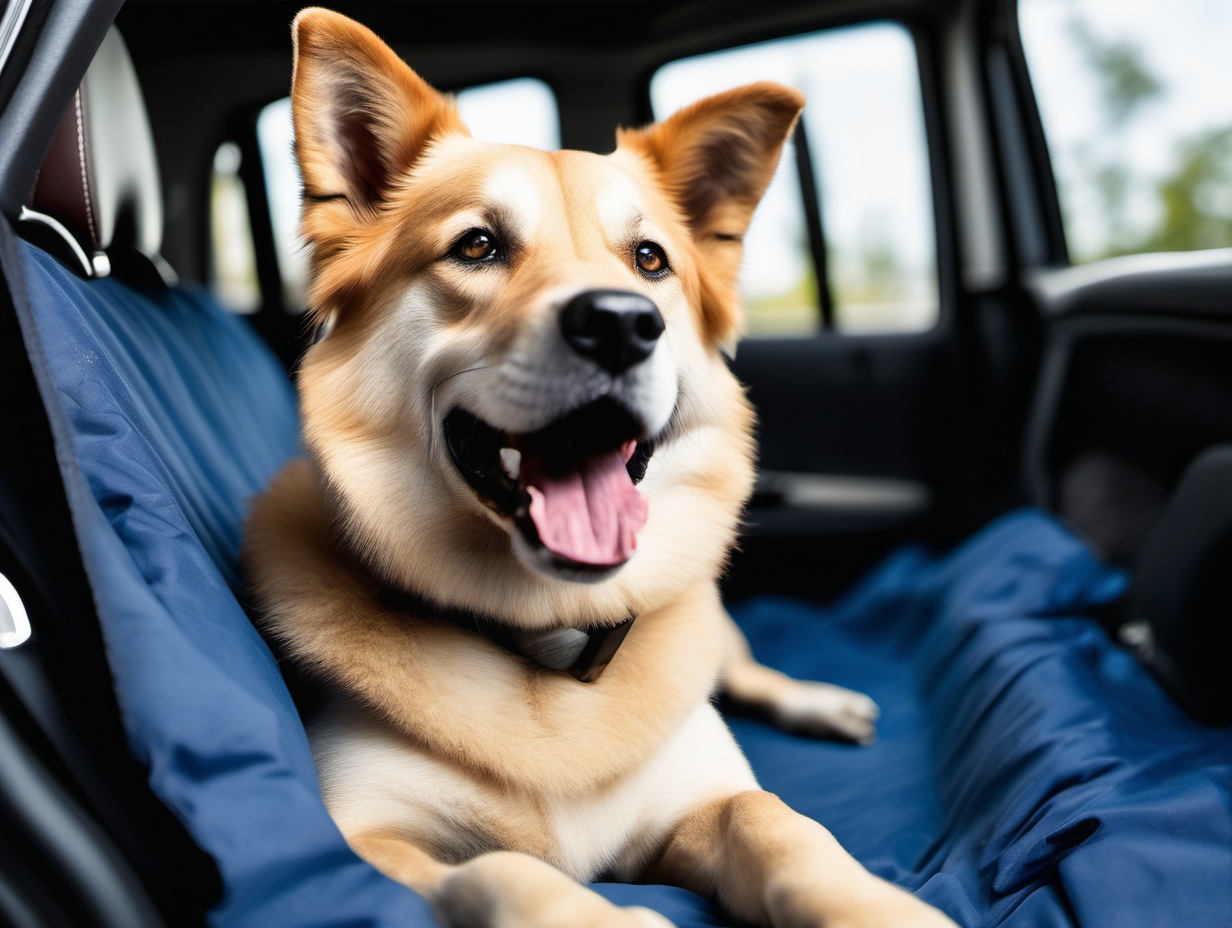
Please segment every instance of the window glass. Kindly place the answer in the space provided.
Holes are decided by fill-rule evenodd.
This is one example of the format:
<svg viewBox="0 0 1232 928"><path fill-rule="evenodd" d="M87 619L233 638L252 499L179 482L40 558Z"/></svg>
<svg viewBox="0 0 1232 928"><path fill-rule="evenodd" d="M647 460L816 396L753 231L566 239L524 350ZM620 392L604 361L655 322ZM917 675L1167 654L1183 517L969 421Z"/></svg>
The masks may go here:
<svg viewBox="0 0 1232 928"><path fill-rule="evenodd" d="M258 116L257 131L269 201L278 262L284 289L284 304L293 311L303 310L308 256L299 237L300 196L301 182L294 158L290 98L284 98L265 107ZM548 85L536 79L523 78L467 88L456 95L459 112L474 137L489 141L512 143L553 150L559 147L559 121L555 98Z"/></svg>
<svg viewBox="0 0 1232 928"><path fill-rule="evenodd" d="M304 297L307 280L307 255L299 235L300 201L302 182L294 154L290 97L286 97L268 105L260 112L257 122L258 143L261 153L267 196L269 202L275 250L283 292L283 305L293 313L305 309Z"/></svg>
<svg viewBox="0 0 1232 928"><path fill-rule="evenodd" d="M1021 0L1019 14L1023 45L1051 156L1071 261L1078 263L1124 254L1232 246L1232 5L1225 0Z"/></svg>
<svg viewBox="0 0 1232 928"><path fill-rule="evenodd" d="M659 70L651 81L652 106L658 119L706 95L760 79L799 86L808 97L803 119L824 239L827 279L837 330L854 333L923 331L935 324L938 312L933 207L916 56L911 36L898 24L876 23L762 43L672 62ZM751 336L814 333L819 325L818 283L811 250L795 152L789 148L746 237L742 279Z"/></svg>
<svg viewBox="0 0 1232 928"><path fill-rule="evenodd" d="M547 150L555 150L560 148L559 118L554 94L544 82L531 78L521 78L464 89L455 95L460 115L474 137L486 141L524 145Z"/></svg>
<svg viewBox="0 0 1232 928"><path fill-rule="evenodd" d="M251 313L259 307L260 296L245 187L239 176L241 149L234 141L226 141L217 150L214 159L210 189L211 249L210 281L212 287L221 304L234 312Z"/></svg>

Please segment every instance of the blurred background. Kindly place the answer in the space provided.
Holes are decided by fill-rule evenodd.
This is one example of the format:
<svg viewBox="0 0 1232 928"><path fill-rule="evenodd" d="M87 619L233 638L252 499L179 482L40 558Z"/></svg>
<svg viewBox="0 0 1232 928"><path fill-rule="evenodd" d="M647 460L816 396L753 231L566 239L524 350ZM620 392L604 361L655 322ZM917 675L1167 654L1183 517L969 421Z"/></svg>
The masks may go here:
<svg viewBox="0 0 1232 928"><path fill-rule="evenodd" d="M817 332L822 299L829 301L834 329L853 334L922 332L937 324L939 309L933 204L915 44L903 25L883 21L761 43L666 63L651 78L650 92L656 119L713 92L757 80L774 80L800 87L809 97L803 123L804 145L789 147L746 240L743 280L751 337L805 335ZM1022 39L1053 164L1070 258L1075 265L1126 254L1232 246L1232 4L1224 0L1021 0L1018 7ZM216 154L212 192L213 285L231 308L252 312L261 304L245 192L239 180L240 147L227 141ZM546 82L521 78L457 91L464 119L478 138L554 149L561 144L555 97ZM297 237L299 179L292 159L289 100L268 104L257 121L261 156L287 307L303 306L304 254ZM812 256L804 197L816 198L825 253ZM801 151L810 159L804 170L795 162Z"/></svg>

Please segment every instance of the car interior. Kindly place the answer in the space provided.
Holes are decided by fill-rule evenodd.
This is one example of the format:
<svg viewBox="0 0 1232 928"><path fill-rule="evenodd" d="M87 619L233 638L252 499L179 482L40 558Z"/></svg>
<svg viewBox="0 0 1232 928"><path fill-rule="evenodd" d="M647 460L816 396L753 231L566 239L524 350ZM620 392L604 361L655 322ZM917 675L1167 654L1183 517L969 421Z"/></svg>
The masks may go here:
<svg viewBox="0 0 1232 928"><path fill-rule="evenodd" d="M823 818L857 853L887 841L907 864L882 869L963 923L1116 924L1217 924L1232 921L1232 728L1232 237L1203 248L1079 259L1061 201L1034 68L1014 0L819 0L598 3L354 2L335 7L379 33L423 77L481 115L479 88L546 91L545 146L609 152L615 127L645 124L745 73L806 83L810 101L767 202L767 232L746 250L751 328L729 363L757 409L760 476L722 590L765 660L827 649L825 638L793 638L793 622L850 629L826 660L857 689L865 663L928 695L902 713L933 753L884 755L927 773L937 811L903 819ZM324 811L291 695L311 701L252 627L237 553L246 503L297 450L293 386L297 359L309 343L293 231L296 193L283 120L291 70L290 2L8 0L0 20L0 375L8 401L0 493L0 923L18 925L432 924L425 905L348 853ZM821 791L841 774L876 793L875 751L763 733L759 722L734 716L731 725L765 783ZM1028 745L1013 776L1063 781L1014 819L989 795L1026 803L990 760L1021 719L1037 719L1041 745L1117 730L1080 772L1040 773ZM1034 704L957 691L931 618L898 632L891 615L954 611L976 585L986 598L967 611L1023 608L1032 618L948 633L980 679L1031 681ZM1099 668L1074 685L1112 718L1049 708L1062 683L1034 676L1042 649L1008 669L997 656L1036 641L1057 615L1050 660ZM1098 886L1116 860L1119 815L1140 839L1189 841L1165 871L1125 864L1136 889ZM656 906L680 924L727 924L695 898L608 885L612 899ZM1150 787L1097 813L1099 796L1149 780ZM539 97L518 97L512 108L526 125ZM881 634L902 663L873 659ZM1163 796L1189 810L1158 822ZM202 734L181 744L176 727L187 718Z"/></svg>

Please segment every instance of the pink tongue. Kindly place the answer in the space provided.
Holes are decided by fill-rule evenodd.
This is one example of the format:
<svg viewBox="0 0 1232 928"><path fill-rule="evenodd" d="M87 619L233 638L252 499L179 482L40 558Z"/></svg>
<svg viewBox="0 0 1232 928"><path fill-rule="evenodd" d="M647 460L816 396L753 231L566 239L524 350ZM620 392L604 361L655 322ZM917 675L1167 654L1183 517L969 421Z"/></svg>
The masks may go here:
<svg viewBox="0 0 1232 928"><path fill-rule="evenodd" d="M530 514L543 544L554 553L580 563L598 566L616 566L628 560L636 549L636 534L647 520L648 502L634 486L625 466L635 447L633 441L618 450L585 458L579 469L557 477L545 474L532 454L523 455L520 476L531 497Z"/></svg>

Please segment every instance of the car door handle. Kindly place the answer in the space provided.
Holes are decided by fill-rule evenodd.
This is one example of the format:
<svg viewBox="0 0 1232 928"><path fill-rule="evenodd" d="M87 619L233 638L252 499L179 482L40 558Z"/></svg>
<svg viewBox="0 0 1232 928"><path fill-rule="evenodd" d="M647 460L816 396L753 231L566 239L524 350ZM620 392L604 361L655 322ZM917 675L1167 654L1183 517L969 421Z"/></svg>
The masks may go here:
<svg viewBox="0 0 1232 928"><path fill-rule="evenodd" d="M759 473L752 503L754 507L790 507L804 509L875 513L879 515L909 517L925 511L931 503L932 495L928 486L922 482L892 478L875 478L840 475L766 470Z"/></svg>

